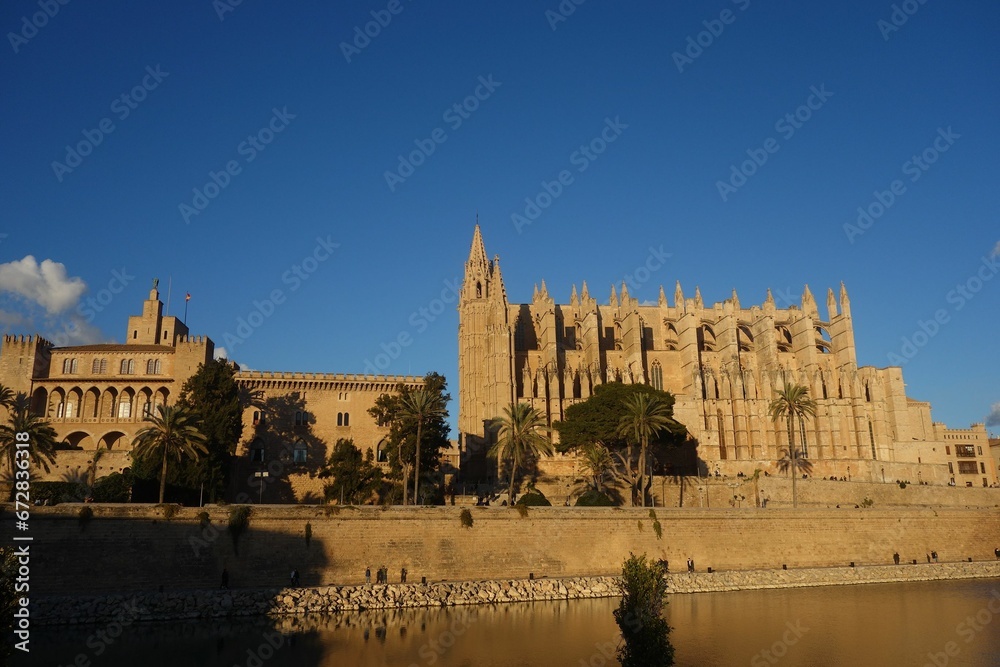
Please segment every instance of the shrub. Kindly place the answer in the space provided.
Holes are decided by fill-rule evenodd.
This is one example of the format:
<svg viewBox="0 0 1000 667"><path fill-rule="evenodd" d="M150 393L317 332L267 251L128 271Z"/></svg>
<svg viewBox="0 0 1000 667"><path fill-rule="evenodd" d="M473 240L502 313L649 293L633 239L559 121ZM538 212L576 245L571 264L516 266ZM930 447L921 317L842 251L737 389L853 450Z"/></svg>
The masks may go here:
<svg viewBox="0 0 1000 667"><path fill-rule="evenodd" d="M865 497L859 505L863 508L869 508L873 506L874 505L874 501L870 498L869 497Z"/></svg>
<svg viewBox="0 0 1000 667"><path fill-rule="evenodd" d="M178 506L174 504L168 504L164 503L157 506L162 509L164 519L169 520L175 516L178 511Z"/></svg>
<svg viewBox="0 0 1000 667"><path fill-rule="evenodd" d="M667 667L674 664L674 649L669 640L670 629L662 613L666 600L667 584L662 569L657 563L647 562L645 555L637 556L631 554L623 565L622 577L619 585L622 595L619 606L614 612L614 618L621 631L623 641L618 650L617 656L623 667Z"/></svg>
<svg viewBox="0 0 1000 667"><path fill-rule="evenodd" d="M87 497L87 488L85 484L73 482L54 482L39 481L31 483L31 496L33 500L46 501L50 506L63 502L81 502Z"/></svg>
<svg viewBox="0 0 1000 667"><path fill-rule="evenodd" d="M95 502L106 503L125 503L129 501L130 494L133 481L131 472L121 473L116 472L101 478L96 481L92 490L92 495Z"/></svg>
<svg viewBox="0 0 1000 667"><path fill-rule="evenodd" d="M93 509L89 506L85 506L79 509L78 516L78 522L80 526L81 530L86 528L87 524L91 521L94 515Z"/></svg>
<svg viewBox="0 0 1000 667"><path fill-rule="evenodd" d="M662 526L658 520L654 509L650 509L649 513L649 517L653 520L652 526L658 540L662 538Z"/></svg>
<svg viewBox="0 0 1000 667"><path fill-rule="evenodd" d="M241 505L231 507L229 514L228 529L233 543L234 553L238 554L238 541L242 534L249 528L252 511L251 506Z"/></svg>
<svg viewBox="0 0 1000 667"><path fill-rule="evenodd" d="M522 506L551 506L551 502L538 490L533 490L524 494L518 499L516 504Z"/></svg>
<svg viewBox="0 0 1000 667"><path fill-rule="evenodd" d="M583 507L611 507L615 506L614 501L605 493L591 489L580 496L576 501L575 505Z"/></svg>
<svg viewBox="0 0 1000 667"><path fill-rule="evenodd" d="M466 528L471 528L474 522L471 511L467 508L461 509L460 517L460 521L462 526Z"/></svg>
<svg viewBox="0 0 1000 667"><path fill-rule="evenodd" d="M203 529L207 527L211 522L210 517L207 511L202 511L196 516L198 516L200 527Z"/></svg>
<svg viewBox="0 0 1000 667"><path fill-rule="evenodd" d="M898 482L899 488L904 489L907 487L907 482L905 481L900 481Z"/></svg>

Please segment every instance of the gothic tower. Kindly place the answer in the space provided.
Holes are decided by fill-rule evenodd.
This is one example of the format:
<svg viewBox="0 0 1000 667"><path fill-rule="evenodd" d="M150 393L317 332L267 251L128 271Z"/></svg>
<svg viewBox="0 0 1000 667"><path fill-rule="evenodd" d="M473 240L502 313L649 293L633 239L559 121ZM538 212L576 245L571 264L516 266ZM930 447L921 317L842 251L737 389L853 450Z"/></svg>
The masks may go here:
<svg viewBox="0 0 1000 667"><path fill-rule="evenodd" d="M498 257L488 260L479 225L476 224L459 299L459 409L458 427L463 440L486 436L485 422L503 414L503 409L513 401L513 332L509 321L507 297L502 279Z"/></svg>

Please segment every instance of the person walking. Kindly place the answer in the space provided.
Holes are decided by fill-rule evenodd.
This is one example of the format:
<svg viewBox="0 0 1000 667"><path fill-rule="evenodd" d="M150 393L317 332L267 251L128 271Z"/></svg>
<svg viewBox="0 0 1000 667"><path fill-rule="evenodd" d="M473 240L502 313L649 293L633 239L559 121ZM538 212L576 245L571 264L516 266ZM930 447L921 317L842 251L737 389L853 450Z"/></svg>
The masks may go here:
<svg viewBox="0 0 1000 667"><path fill-rule="evenodd" d="M692 558L688 558L687 560L687 564L688 572L693 573L694 571L694 562Z"/></svg>
<svg viewBox="0 0 1000 667"><path fill-rule="evenodd" d="M367 566L365 572L365 583L370 585L371 581L371 573L370 566Z"/></svg>
<svg viewBox="0 0 1000 667"><path fill-rule="evenodd" d="M299 574L297 569L293 569L290 576L290 582L292 587L299 587Z"/></svg>
<svg viewBox="0 0 1000 667"><path fill-rule="evenodd" d="M893 556L894 564L898 565L900 562L900 556L898 552L894 552Z"/></svg>
<svg viewBox="0 0 1000 667"><path fill-rule="evenodd" d="M407 570L404 566L402 569L401 567L400 579L401 583L406 583L407 575Z"/></svg>

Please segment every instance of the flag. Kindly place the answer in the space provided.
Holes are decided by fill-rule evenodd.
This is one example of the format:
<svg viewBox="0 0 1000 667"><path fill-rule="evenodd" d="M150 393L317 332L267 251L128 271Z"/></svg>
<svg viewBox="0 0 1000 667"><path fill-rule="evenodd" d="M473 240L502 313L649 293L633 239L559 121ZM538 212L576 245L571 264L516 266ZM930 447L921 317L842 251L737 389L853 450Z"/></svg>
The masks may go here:
<svg viewBox="0 0 1000 667"><path fill-rule="evenodd" d="M186 293L186 295L185 302L190 301L191 297L190 293Z"/></svg>

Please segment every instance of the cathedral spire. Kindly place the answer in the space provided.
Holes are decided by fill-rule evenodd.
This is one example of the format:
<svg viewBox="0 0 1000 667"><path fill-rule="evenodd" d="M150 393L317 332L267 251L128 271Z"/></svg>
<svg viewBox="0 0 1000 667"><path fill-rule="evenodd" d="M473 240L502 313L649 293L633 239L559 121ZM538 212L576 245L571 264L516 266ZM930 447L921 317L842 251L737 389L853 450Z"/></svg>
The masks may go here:
<svg viewBox="0 0 1000 667"><path fill-rule="evenodd" d="M506 303L506 292L500 268L500 258L498 254L494 256L491 268L491 276L493 284L490 296L498 296Z"/></svg>
<svg viewBox="0 0 1000 667"><path fill-rule="evenodd" d="M700 287L696 285L695 295L694 300L695 298L695 307L700 309L704 309L704 303L700 291Z"/></svg>
<svg viewBox="0 0 1000 667"><path fill-rule="evenodd" d="M475 225L468 263L469 267L481 268L486 271L489 264L477 216L477 224Z"/></svg>
<svg viewBox="0 0 1000 667"><path fill-rule="evenodd" d="M579 303L579 298L577 292L576 285L573 283L572 287L570 299L570 304L576 307Z"/></svg>
<svg viewBox="0 0 1000 667"><path fill-rule="evenodd" d="M609 304L614 307L618 307L619 303L618 298L614 284L611 284L611 292Z"/></svg>
<svg viewBox="0 0 1000 667"><path fill-rule="evenodd" d="M831 321L838 315L836 299L832 288L828 288L827 303L828 315L828 319Z"/></svg>
<svg viewBox="0 0 1000 667"><path fill-rule="evenodd" d="M732 291L732 301L734 309L737 311L741 309L740 303L735 286Z"/></svg>
<svg viewBox="0 0 1000 667"><path fill-rule="evenodd" d="M629 294L627 289L627 285L623 280L621 291L621 300L624 305L629 299Z"/></svg>
<svg viewBox="0 0 1000 667"><path fill-rule="evenodd" d="M581 296L581 301L587 301L590 297L589 292L586 280L582 281Z"/></svg>
<svg viewBox="0 0 1000 667"><path fill-rule="evenodd" d="M851 314L850 311L850 303L845 285L841 281L840 292L840 308L841 314L845 315L849 318Z"/></svg>
<svg viewBox="0 0 1000 667"><path fill-rule="evenodd" d="M547 289L546 283L544 279L542 279L541 284L541 291L540 295L543 299L547 299L549 296Z"/></svg>
<svg viewBox="0 0 1000 667"><path fill-rule="evenodd" d="M488 297L490 290L489 283L491 279L491 266L487 256L479 225L476 223L469 256L465 269L462 298L466 300L478 299Z"/></svg>
<svg viewBox="0 0 1000 667"><path fill-rule="evenodd" d="M675 292L674 297L675 301L674 303L675 307L682 307L684 303L684 297L680 282L676 280Z"/></svg>
<svg viewBox="0 0 1000 667"><path fill-rule="evenodd" d="M667 301L664 290L661 284L659 288L658 305L661 307L667 307Z"/></svg>
<svg viewBox="0 0 1000 667"><path fill-rule="evenodd" d="M768 288L766 297L765 301L765 305L772 307L776 307L775 300L773 296L772 292L770 288Z"/></svg>
<svg viewBox="0 0 1000 667"><path fill-rule="evenodd" d="M808 284L805 284L801 301L803 310L806 314L814 317L818 317L818 309L817 304Z"/></svg>

